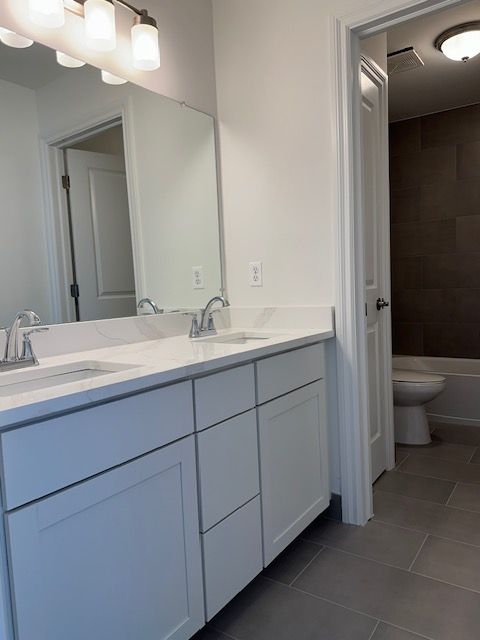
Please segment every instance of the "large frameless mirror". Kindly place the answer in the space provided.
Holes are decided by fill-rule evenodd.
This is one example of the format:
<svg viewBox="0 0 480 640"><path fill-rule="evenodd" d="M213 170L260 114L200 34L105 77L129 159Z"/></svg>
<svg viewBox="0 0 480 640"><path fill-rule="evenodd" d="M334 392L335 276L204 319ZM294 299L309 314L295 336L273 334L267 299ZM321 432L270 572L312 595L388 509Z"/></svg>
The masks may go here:
<svg viewBox="0 0 480 640"><path fill-rule="evenodd" d="M19 309L34 308L45 323L69 322L131 316L140 313L160 313L199 308L211 297L223 292L214 118L130 83L114 84L122 81L87 65L71 69L58 64L55 52L37 43L27 49L15 49L0 44L0 103L1 123L0 150L0 221L1 229L0 274L0 327L8 324ZM68 57L61 62L74 64Z"/></svg>

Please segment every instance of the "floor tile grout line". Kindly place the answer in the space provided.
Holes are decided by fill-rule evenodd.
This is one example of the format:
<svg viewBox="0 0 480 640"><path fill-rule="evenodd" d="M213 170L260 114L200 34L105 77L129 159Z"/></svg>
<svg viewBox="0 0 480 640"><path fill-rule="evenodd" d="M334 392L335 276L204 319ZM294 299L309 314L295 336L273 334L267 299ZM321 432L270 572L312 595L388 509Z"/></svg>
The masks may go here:
<svg viewBox="0 0 480 640"><path fill-rule="evenodd" d="M480 549L480 544L478 545L460 540L435 533L430 532L426 532L423 530L410 527L406 527L402 525L397 525L393 523L379 519L375 521L385 524L393 526L415 532L429 535L433 537L440 538L447 541L466 545L472 547L476 549Z"/></svg>
<svg viewBox="0 0 480 640"><path fill-rule="evenodd" d="M404 627L402 627L391 622L388 622L380 619L380 623L383 623L388 625L396 629L417 635L420 639L425 640L432 640L432 639L422 634Z"/></svg>
<svg viewBox="0 0 480 640"><path fill-rule="evenodd" d="M289 588L304 572L313 562L324 550L326 545L322 545L320 549L319 550L309 562L303 568L288 584Z"/></svg>
<svg viewBox="0 0 480 640"><path fill-rule="evenodd" d="M447 506L445 502L436 501L432 500L428 500L424 498L420 498L412 496L406 494L398 493L393 491L389 491L385 489L377 489L375 493L382 493L401 497L406 498L420 502L440 506ZM458 484L452 482L453 485ZM451 508L457 508L456 506ZM463 510L462 508L458 510Z"/></svg>
<svg viewBox="0 0 480 640"><path fill-rule="evenodd" d="M425 545L428 539L430 534L426 533L426 534L415 556L409 566L408 571L411 572L414 565Z"/></svg>
<svg viewBox="0 0 480 640"><path fill-rule="evenodd" d="M449 506L449 503L453 496L457 488L460 483L458 482L456 482L453 488L451 493L448 498L445 504L445 506Z"/></svg>
<svg viewBox="0 0 480 640"><path fill-rule="evenodd" d="M377 493L386 493L391 496L396 496L399 498L407 498L407 500L415 500L415 502L425 502L432 505L439 507L446 507L455 511L464 511L467 513L475 513L480 517L480 511L475 511L472 509L465 509L462 507L457 507L451 504L448 505L443 502L433 502L433 500L425 500L422 498L416 498L413 496L407 496L402 493L395 493L392 491L385 491L382 489L377 489ZM476 487L480 490L480 485L476 484L470 484L471 487ZM453 484L469 484L468 482L459 482ZM404 528L408 529L411 527L406 527ZM374 520L376 517L374 513Z"/></svg>
<svg viewBox="0 0 480 640"><path fill-rule="evenodd" d="M366 560L391 568L409 572L408 568L393 564L367 556L340 548L341 547L336 547L325 544L325 549L329 549L329 550L343 553L363 560ZM424 533L423 531L419 533ZM425 542L423 540L422 544ZM428 536L429 534L425 534Z"/></svg>
<svg viewBox="0 0 480 640"><path fill-rule="evenodd" d="M410 456L409 452L408 454L405 455L405 456L401 461L396 464L393 470L394 471L396 471Z"/></svg>
<svg viewBox="0 0 480 640"><path fill-rule="evenodd" d="M475 464L477 463L472 463L473 458L474 458L478 451L479 447L476 447L474 451L469 459L467 464Z"/></svg>
<svg viewBox="0 0 480 640"><path fill-rule="evenodd" d="M426 452L428 451L412 450L409 451L408 456L418 457L451 462L456 462L461 463L468 464L472 458L475 454L478 447L477 445L463 445L457 444L445 443L446 446L460 447L464 447L470 449L474 448L474 451L466 456L466 459L457 457L450 457L439 455L433 455ZM402 450L401 453L406 453L406 450Z"/></svg>
<svg viewBox="0 0 480 640"><path fill-rule="evenodd" d="M411 571L412 574L430 579L448 586L461 589L475 594L480 595L480 589L476 589L469 587L464 586L457 583L453 583L443 579L436 577L417 571Z"/></svg>
<svg viewBox="0 0 480 640"><path fill-rule="evenodd" d="M368 639L368 640L372 640L380 624L380 620L377 620L377 622L371 634Z"/></svg>
<svg viewBox="0 0 480 640"><path fill-rule="evenodd" d="M216 627L210 622L208 622L205 626L204 628L209 628L213 629L230 640L237 640L239 639L234 636L228 634L217 627Z"/></svg>
<svg viewBox="0 0 480 640"><path fill-rule="evenodd" d="M379 622L413 634L419 635L423 640L436 640L434 638L420 634L415 630L399 626L392 623L385 619L375 617L375 616L360 610L349 607L343 604L322 596L305 591L297 587L291 587L291 589L298 592L328 603L369 618L373 620L378 620Z"/></svg>
<svg viewBox="0 0 480 640"><path fill-rule="evenodd" d="M480 516L480 511L477 511L456 506L452 505L448 505L448 506L444 503L440 503L422 499L406 495L380 490L377 490L378 493L386 493L390 495L394 495L398 497L406 498L417 502L428 503L435 506L439 506L444 508L448 508L449 510L458 511L474 514ZM476 484L470 485L476 487L480 490L480 485ZM470 484L468 483L458 482L458 484ZM375 514L373 520L377 519ZM391 524L385 521L383 521L387 524ZM403 528L409 528L408 526Z"/></svg>
<svg viewBox="0 0 480 640"><path fill-rule="evenodd" d="M364 558L361 556L340 550L335 550L348 555L350 555L371 561L378 564L392 568L436 582L446 585L455 589L459 589L465 592L479 594L480 592L456 584L450 583L440 579L434 578L430 576L414 572L377 561L370 558ZM299 592L306 594L331 603L371 618L375 618L375 616L358 609L354 609L343 604L318 595L305 590L293 585L286 585L272 579L268 578L267 579ZM420 635L418 632L408 628L396 627ZM387 620L380 618L377 619L386 624L392 624ZM430 639L426 636L422 636L429 640L433 640L435 639Z"/></svg>
<svg viewBox="0 0 480 640"><path fill-rule="evenodd" d="M292 585L287 585L271 578L269 578L266 576L261 576L265 579L269 581L282 586L286 588L303 594L339 607L346 610L356 613L365 617L369 618L374 621L383 621L375 616L347 606L343 604L304 590L299 588Z"/></svg>
<svg viewBox="0 0 480 640"><path fill-rule="evenodd" d="M462 480L445 478L441 478L441 477L422 474L409 472L410 471L400 471L400 473L411 476L419 476L423 478L427 478L431 479L440 480L451 482L455 482L468 484L472 484L480 487L480 482L471 482L469 483ZM460 463L466 465L467 467L467 463ZM471 465L474 466L480 466L480 465Z"/></svg>

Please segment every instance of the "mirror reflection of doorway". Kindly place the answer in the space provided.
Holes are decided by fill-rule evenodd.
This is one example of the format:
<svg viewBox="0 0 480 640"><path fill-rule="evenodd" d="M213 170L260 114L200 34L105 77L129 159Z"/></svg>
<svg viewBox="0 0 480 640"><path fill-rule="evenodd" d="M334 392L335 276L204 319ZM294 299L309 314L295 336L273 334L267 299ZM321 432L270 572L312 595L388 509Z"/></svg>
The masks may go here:
<svg viewBox="0 0 480 640"><path fill-rule="evenodd" d="M122 126L118 124L63 149L65 172L63 183L66 195L72 275L70 291L75 309L75 320L80 321L131 316L136 314L136 298L130 221Z"/></svg>

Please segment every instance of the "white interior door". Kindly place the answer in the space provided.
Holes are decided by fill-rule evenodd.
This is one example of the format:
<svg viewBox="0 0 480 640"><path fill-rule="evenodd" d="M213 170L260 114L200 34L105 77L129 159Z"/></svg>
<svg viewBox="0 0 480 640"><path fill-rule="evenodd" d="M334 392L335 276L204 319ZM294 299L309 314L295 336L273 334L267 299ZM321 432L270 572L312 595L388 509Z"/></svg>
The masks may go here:
<svg viewBox="0 0 480 640"><path fill-rule="evenodd" d="M372 482L376 480L384 470L393 466L394 460L393 427L393 407L391 373L391 318L389 306L384 306L390 299L389 203L388 190L388 130L387 107L387 77L376 65L366 58L362 58L361 69L362 112L364 219L365 275L366 323L368 360L370 433Z"/></svg>
<svg viewBox="0 0 480 640"><path fill-rule="evenodd" d="M79 296L80 321L130 316L136 315L136 297L127 185L124 160L121 156L77 150L66 150L68 173L70 177L70 201L75 264Z"/></svg>

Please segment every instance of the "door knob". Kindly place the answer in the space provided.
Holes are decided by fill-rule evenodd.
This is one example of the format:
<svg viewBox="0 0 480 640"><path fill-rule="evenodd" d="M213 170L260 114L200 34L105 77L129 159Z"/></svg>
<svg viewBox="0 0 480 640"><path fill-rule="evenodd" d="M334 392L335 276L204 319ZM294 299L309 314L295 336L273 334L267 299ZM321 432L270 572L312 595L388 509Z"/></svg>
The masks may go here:
<svg viewBox="0 0 480 640"><path fill-rule="evenodd" d="M389 306L389 302L385 301L385 299L383 298L378 298L376 304L377 310L379 311L383 309L384 308Z"/></svg>

